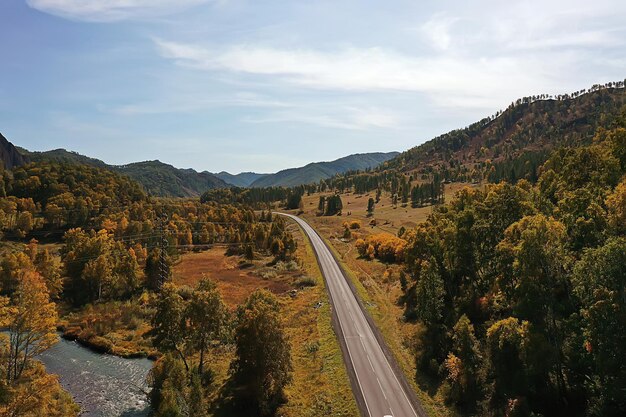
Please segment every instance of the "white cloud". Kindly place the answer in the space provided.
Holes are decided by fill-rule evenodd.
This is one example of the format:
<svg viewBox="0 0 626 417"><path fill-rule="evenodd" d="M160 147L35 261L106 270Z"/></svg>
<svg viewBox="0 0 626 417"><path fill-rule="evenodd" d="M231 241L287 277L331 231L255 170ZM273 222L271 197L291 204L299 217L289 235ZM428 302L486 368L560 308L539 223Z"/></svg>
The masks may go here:
<svg viewBox="0 0 626 417"><path fill-rule="evenodd" d="M450 17L445 14L440 13L436 13L425 23L420 27L420 31L435 49L443 50L447 50L450 46L452 39L451 29L453 24L461 19L454 17Z"/></svg>
<svg viewBox="0 0 626 417"><path fill-rule="evenodd" d="M212 0L26 0L27 4L31 7L46 13L74 20L97 22L111 22L129 19L160 16L179 11L211 1Z"/></svg>
<svg viewBox="0 0 626 417"><path fill-rule="evenodd" d="M308 49L282 49L250 45L237 45L224 48L213 48L167 41L155 40L161 55L182 66L207 71L227 71L276 78L285 83L315 89L358 91L389 91L425 93L430 95L447 94L484 98L488 97L501 104L501 98L525 94L550 85L550 81L539 69L546 64L531 57L520 58L512 56L490 57L470 57L454 54L427 56L411 56L380 48L347 48L328 52Z"/></svg>
<svg viewBox="0 0 626 417"><path fill-rule="evenodd" d="M372 128L376 128L393 129L398 128L401 123L401 118L396 114L388 110L377 108L368 108L342 107L334 108L332 113L325 112L315 108L309 107L301 107L287 111L275 112L266 116L245 118L244 121L248 123L299 123L315 125L325 127L352 130L366 130Z"/></svg>
<svg viewBox="0 0 626 417"><path fill-rule="evenodd" d="M103 111L126 116L147 115L167 114L174 113L186 113L216 108L230 107L269 108L283 108L292 106L288 103L250 92L236 92L227 96L217 96L213 95L210 97L203 96L203 92L199 92L198 95L170 95L153 100L133 103L117 106L111 108L101 107L102 112Z"/></svg>

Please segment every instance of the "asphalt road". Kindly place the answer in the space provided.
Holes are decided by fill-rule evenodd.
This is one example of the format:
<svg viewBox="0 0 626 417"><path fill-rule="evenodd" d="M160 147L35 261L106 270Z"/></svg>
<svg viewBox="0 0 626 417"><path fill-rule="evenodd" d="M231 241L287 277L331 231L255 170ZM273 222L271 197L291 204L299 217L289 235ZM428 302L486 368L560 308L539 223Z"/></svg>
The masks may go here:
<svg viewBox="0 0 626 417"><path fill-rule="evenodd" d="M350 287L344 274L324 242L312 227L301 218L291 215L279 213L296 221L308 236L316 253L330 296L340 328L339 337L344 339L339 341L344 347L344 361L352 370L352 383L357 399L361 398L364 404L360 404L363 414L368 417L381 417L385 416L402 417L428 417L423 409L409 399L415 396L405 390L406 383L402 384L399 380L405 377L395 373L393 368L400 369L396 366L392 367L361 307Z"/></svg>

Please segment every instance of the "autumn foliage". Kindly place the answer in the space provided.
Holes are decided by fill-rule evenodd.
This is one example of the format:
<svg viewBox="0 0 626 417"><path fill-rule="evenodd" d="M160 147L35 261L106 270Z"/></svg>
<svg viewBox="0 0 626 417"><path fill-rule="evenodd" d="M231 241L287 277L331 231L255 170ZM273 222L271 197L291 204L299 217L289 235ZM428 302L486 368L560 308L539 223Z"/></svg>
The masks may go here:
<svg viewBox="0 0 626 417"><path fill-rule="evenodd" d="M404 260L405 250L407 242L403 239L387 233L380 233L378 234L370 235L363 239L358 239L355 244L355 245L360 256L369 259L379 259L384 262L401 262Z"/></svg>

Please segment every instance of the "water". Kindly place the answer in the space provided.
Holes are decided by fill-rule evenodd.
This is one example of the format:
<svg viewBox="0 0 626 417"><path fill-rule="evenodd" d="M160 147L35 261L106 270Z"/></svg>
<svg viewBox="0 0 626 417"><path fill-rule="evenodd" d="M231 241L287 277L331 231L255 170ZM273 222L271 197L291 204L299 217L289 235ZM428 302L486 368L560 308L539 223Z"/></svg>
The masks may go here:
<svg viewBox="0 0 626 417"><path fill-rule="evenodd" d="M125 359L110 355L95 353L74 342L61 339L56 345L38 357L44 364L48 372L59 375L61 384L74 398L81 407L81 416L88 417L147 417L149 413L149 407L146 396L148 389L146 377L152 366L152 362L146 359Z"/></svg>

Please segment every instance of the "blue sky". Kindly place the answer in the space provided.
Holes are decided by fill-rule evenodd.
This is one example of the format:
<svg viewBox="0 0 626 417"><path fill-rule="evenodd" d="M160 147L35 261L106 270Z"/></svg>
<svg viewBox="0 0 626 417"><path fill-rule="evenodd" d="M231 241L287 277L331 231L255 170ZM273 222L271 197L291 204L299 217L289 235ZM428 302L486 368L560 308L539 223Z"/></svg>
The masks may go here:
<svg viewBox="0 0 626 417"><path fill-rule="evenodd" d="M116 164L152 159L201 170L270 172L358 152L405 150L451 129L462 127L502 108L521 96L543 93L564 93L626 77L626 2L617 0L572 1L394 1L176 0L0 0L0 130L10 141L33 151L63 147Z"/></svg>

